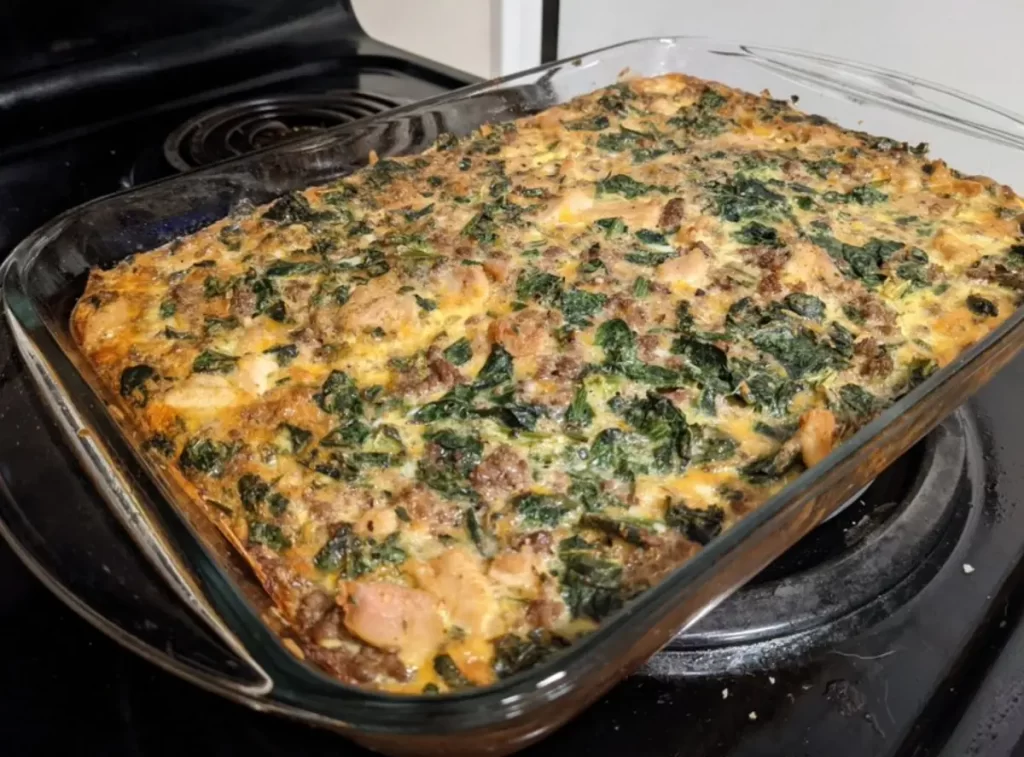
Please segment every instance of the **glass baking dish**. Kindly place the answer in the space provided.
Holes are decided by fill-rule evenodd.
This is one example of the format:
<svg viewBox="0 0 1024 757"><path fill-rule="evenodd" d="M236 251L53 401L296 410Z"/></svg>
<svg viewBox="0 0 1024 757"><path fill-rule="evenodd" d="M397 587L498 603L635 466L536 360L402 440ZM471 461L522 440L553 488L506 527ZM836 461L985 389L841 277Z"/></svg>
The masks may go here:
<svg viewBox="0 0 1024 757"><path fill-rule="evenodd" d="M286 192L338 178L366 164L372 150L382 157L414 153L427 148L442 131L464 134L483 123L518 118L615 82L623 75L651 75L679 71L753 91L768 89L776 96L799 96L800 107L846 126L912 142L929 141L933 155L968 173L985 173L1024 190L1024 123L1011 114L958 93L896 73L798 52L675 37L630 42L404 107L301 141L101 199L64 214L21 243L1 270L7 321L39 394L54 414L85 471L165 582L252 671L242 680L205 672L201 684L253 706L342 731L371 748L394 754L504 754L521 748L559 727L659 649L680 629L691 625L803 536L898 457L1005 364L1022 347L1024 310L1018 310L994 332L916 388L800 478L559 657L488 688L440 697L396 696L350 687L328 678L287 651L273 631L279 623L264 592L216 530L134 446L117 424L109 397L93 375L69 333L69 315L92 266L108 267L129 255L155 247L221 219L239 205L262 204Z"/></svg>

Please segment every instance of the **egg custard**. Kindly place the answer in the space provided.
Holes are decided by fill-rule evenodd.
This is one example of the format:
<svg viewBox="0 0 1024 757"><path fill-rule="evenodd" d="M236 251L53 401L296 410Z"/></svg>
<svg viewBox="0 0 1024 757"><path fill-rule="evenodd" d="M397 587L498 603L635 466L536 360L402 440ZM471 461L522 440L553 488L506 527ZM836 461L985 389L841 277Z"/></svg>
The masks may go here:
<svg viewBox="0 0 1024 757"><path fill-rule="evenodd" d="M917 147L844 129L781 101L674 74L625 82L518 121L485 126L463 138L445 134L421 156L382 159L332 184L303 190L91 275L73 316L74 335L103 383L120 396L129 429L183 486L249 562L289 626L292 650L344 681L396 692L443 692L487 684L528 668L587 633L829 452L882 409L997 326L1018 306L1024 286L1024 202L990 179L963 176Z"/></svg>

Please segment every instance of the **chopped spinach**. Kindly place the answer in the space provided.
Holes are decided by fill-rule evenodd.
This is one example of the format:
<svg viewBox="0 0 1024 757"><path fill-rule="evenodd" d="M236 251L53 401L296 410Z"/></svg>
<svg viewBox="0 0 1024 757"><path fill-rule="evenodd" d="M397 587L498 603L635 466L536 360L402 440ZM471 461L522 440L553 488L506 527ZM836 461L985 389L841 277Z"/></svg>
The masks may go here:
<svg viewBox="0 0 1024 757"><path fill-rule="evenodd" d="M350 377L344 372L333 370L323 384L319 393L314 396L321 409L325 412L345 417L353 417L362 415L363 405L357 387Z"/></svg>
<svg viewBox="0 0 1024 757"><path fill-rule="evenodd" d="M159 316L164 319L169 318L175 315L177 310L177 304L172 300L163 300L159 306Z"/></svg>
<svg viewBox="0 0 1024 757"><path fill-rule="evenodd" d="M882 405L876 397L859 385L853 384L846 384L839 389L839 395L842 406L854 417L863 419L872 416Z"/></svg>
<svg viewBox="0 0 1024 757"><path fill-rule="evenodd" d="M309 225L334 218L335 214L330 211L318 211L313 209L308 199L300 192L293 192L275 201L263 215L263 219L276 222L282 225L300 224Z"/></svg>
<svg viewBox="0 0 1024 757"><path fill-rule="evenodd" d="M966 299L966 304L969 310L974 314L981 317L998 317L998 307L990 300L975 294L970 294Z"/></svg>
<svg viewBox="0 0 1024 757"><path fill-rule="evenodd" d="M771 227L755 221L747 224L733 235L736 240L744 244L752 246L764 246L774 248L778 248L783 246L783 241L779 238L777 230Z"/></svg>
<svg viewBox="0 0 1024 757"><path fill-rule="evenodd" d="M515 497L511 504L523 524L528 527L556 527L570 511L569 503L562 497L556 495L528 493Z"/></svg>
<svg viewBox="0 0 1024 757"><path fill-rule="evenodd" d="M608 117L602 114L594 116L585 117L563 122L563 126L570 131L600 131L608 128L610 124Z"/></svg>
<svg viewBox="0 0 1024 757"><path fill-rule="evenodd" d="M211 335L228 331L238 328L240 324L237 318L233 316L222 318L208 315L204 317L204 330L206 335Z"/></svg>
<svg viewBox="0 0 1024 757"><path fill-rule="evenodd" d="M239 358L213 350L205 350L193 360L192 371L199 373L209 373L228 374L235 370Z"/></svg>
<svg viewBox="0 0 1024 757"><path fill-rule="evenodd" d="M209 439L196 437L187 441L179 457L179 465L184 469L191 469L210 476L219 477L223 473L225 463L229 460L236 450L236 446Z"/></svg>
<svg viewBox="0 0 1024 757"><path fill-rule="evenodd" d="M262 545L268 547L274 551L279 552L291 547L291 542L278 526L268 523L260 521L253 521L249 523L248 536L249 543Z"/></svg>
<svg viewBox="0 0 1024 757"><path fill-rule="evenodd" d="M626 261L636 265L648 267L658 267L672 258L679 256L676 251L667 252L653 251L643 251L639 252L627 253L624 257Z"/></svg>
<svg viewBox="0 0 1024 757"><path fill-rule="evenodd" d="M633 199L655 191L665 193L671 190L667 187L642 183L625 174L616 174L597 182L597 195L618 194L628 199Z"/></svg>
<svg viewBox="0 0 1024 757"><path fill-rule="evenodd" d="M565 414L565 421L568 426L577 429L584 428L590 424L594 417L594 413L593 409L588 402L586 389L581 384L576 390L572 400Z"/></svg>
<svg viewBox="0 0 1024 757"><path fill-rule="evenodd" d="M370 436L370 428L360 420L350 420L341 426L334 428L319 441L321 445L327 447L358 447Z"/></svg>
<svg viewBox="0 0 1024 757"><path fill-rule="evenodd" d="M298 347L294 344L281 344L264 350L264 354L268 354L272 355L279 365L283 367L291 363L299 354Z"/></svg>
<svg viewBox="0 0 1024 757"><path fill-rule="evenodd" d="M521 272L518 277L516 287L517 298L523 301L535 300L552 305L561 298L564 281L562 278L535 268L530 268Z"/></svg>
<svg viewBox="0 0 1024 757"><path fill-rule="evenodd" d="M622 586L622 567L619 563L601 558L581 550L568 552L563 555L563 569L561 580L563 598L574 618L586 617L598 622L623 606L624 592Z"/></svg>
<svg viewBox="0 0 1024 757"><path fill-rule="evenodd" d="M568 645L567 641L542 629L534 629L524 638L514 634L506 634L492 641L494 652L493 670L498 678L502 679L530 669L543 661L558 649Z"/></svg>
<svg viewBox="0 0 1024 757"><path fill-rule="evenodd" d="M642 143L643 140L652 138L652 135L630 129L621 125L618 133L601 134L597 142L597 148L609 152L623 152Z"/></svg>
<svg viewBox="0 0 1024 757"><path fill-rule="evenodd" d="M120 377L120 395L138 407L145 407L148 401L149 395L146 382L155 378L157 374L155 369L148 365L142 364L129 367L123 370Z"/></svg>
<svg viewBox="0 0 1024 757"><path fill-rule="evenodd" d="M444 358L453 365L459 366L463 365L472 358L473 353L471 344L467 338L463 337L447 347L443 352Z"/></svg>
<svg viewBox="0 0 1024 757"><path fill-rule="evenodd" d="M590 318L598 313L607 303L607 295L600 293L594 293L574 287L562 293L559 304L566 324L575 328L585 328L591 325Z"/></svg>
<svg viewBox="0 0 1024 757"><path fill-rule="evenodd" d="M278 261L269 266L266 270L265 275L274 278L298 276L317 272L322 269L322 264L317 261Z"/></svg>
<svg viewBox="0 0 1024 757"><path fill-rule="evenodd" d="M499 344L494 344L488 357L472 385L473 389L478 391L493 388L512 379L513 371L513 363L512 356Z"/></svg>
<svg viewBox="0 0 1024 757"><path fill-rule="evenodd" d="M281 423L277 428L275 438L275 443L278 448L289 454L299 454L309 443L312 439L313 435L310 431L287 423Z"/></svg>
<svg viewBox="0 0 1024 757"><path fill-rule="evenodd" d="M794 292L789 294L784 298L783 303L786 308L799 315L814 321L820 322L824 319L825 313L825 305L823 301L812 295L798 292Z"/></svg>
<svg viewBox="0 0 1024 757"><path fill-rule="evenodd" d="M364 539L356 535L349 524L341 524L312 559L315 567L324 572L337 573L343 578L354 579L371 572L384 565L399 564L405 561L407 554L398 544L398 534L393 534L380 543L371 538Z"/></svg>
<svg viewBox="0 0 1024 757"><path fill-rule="evenodd" d="M584 513L579 519L579 527L599 531L607 535L615 537L635 546L643 547L650 543L654 534L649 523L623 518L614 518L606 515L595 513Z"/></svg>
<svg viewBox="0 0 1024 757"><path fill-rule="evenodd" d="M714 212L728 222L738 222L755 218L772 218L784 207L785 197L769 189L763 181L746 176L739 175L724 181L712 181L707 186L712 198Z"/></svg>
<svg viewBox="0 0 1024 757"><path fill-rule="evenodd" d="M705 508L691 508L681 501L676 501L669 504L665 514L665 521L668 526L675 528L681 532L689 539L703 546L720 534L725 520L725 511L717 505L710 505Z"/></svg>
<svg viewBox="0 0 1024 757"><path fill-rule="evenodd" d="M840 269L848 276L859 279L870 288L876 287L884 282L885 278L880 267L891 258L893 254L904 247L903 243L890 240L884 240L873 238L860 247L842 242L827 234L821 233L811 236L811 241L822 247L840 264Z"/></svg>
<svg viewBox="0 0 1024 757"><path fill-rule="evenodd" d="M826 345L819 342L813 332L803 327L780 320L770 323L756 330L750 337L753 344L776 359L785 369L791 378L798 379L818 373L839 363L841 359Z"/></svg>
<svg viewBox="0 0 1024 757"><path fill-rule="evenodd" d="M271 491L271 487L257 475L248 473L238 479L237 486L242 503L246 510L250 512L254 512L258 510L259 506L267 497Z"/></svg>
<svg viewBox="0 0 1024 757"><path fill-rule="evenodd" d="M628 232L628 228L620 217L611 217L599 219L594 223L605 232L605 238L612 238Z"/></svg>

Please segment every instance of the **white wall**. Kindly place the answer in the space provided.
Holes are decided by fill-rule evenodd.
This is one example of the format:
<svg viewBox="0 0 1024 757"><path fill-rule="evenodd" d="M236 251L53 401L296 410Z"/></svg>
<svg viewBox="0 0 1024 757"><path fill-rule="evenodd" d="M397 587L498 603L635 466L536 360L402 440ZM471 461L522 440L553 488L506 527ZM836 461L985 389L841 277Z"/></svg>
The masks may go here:
<svg viewBox="0 0 1024 757"><path fill-rule="evenodd" d="M708 36L723 40L792 47L872 64L912 74L960 89L1024 114L1024 66L1019 62L1024 16L1024 3L1019 0L721 0L706 2L670 0L560 0L559 57L564 57L636 37L686 35Z"/></svg>
<svg viewBox="0 0 1024 757"><path fill-rule="evenodd" d="M541 0L353 0L353 6L357 17L369 35L378 40L484 78L489 78L535 66L540 63Z"/></svg>

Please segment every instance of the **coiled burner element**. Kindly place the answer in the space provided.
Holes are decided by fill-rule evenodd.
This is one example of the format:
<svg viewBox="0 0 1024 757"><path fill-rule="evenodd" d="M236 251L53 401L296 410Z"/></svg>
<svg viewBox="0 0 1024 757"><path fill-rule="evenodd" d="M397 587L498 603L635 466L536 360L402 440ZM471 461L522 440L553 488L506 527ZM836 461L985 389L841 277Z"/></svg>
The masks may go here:
<svg viewBox="0 0 1024 757"><path fill-rule="evenodd" d="M386 111L399 104L387 98L366 92L341 90L319 94L296 94L241 101L207 111L177 127L164 141L164 156L171 166L180 171L184 171L242 155Z"/></svg>

